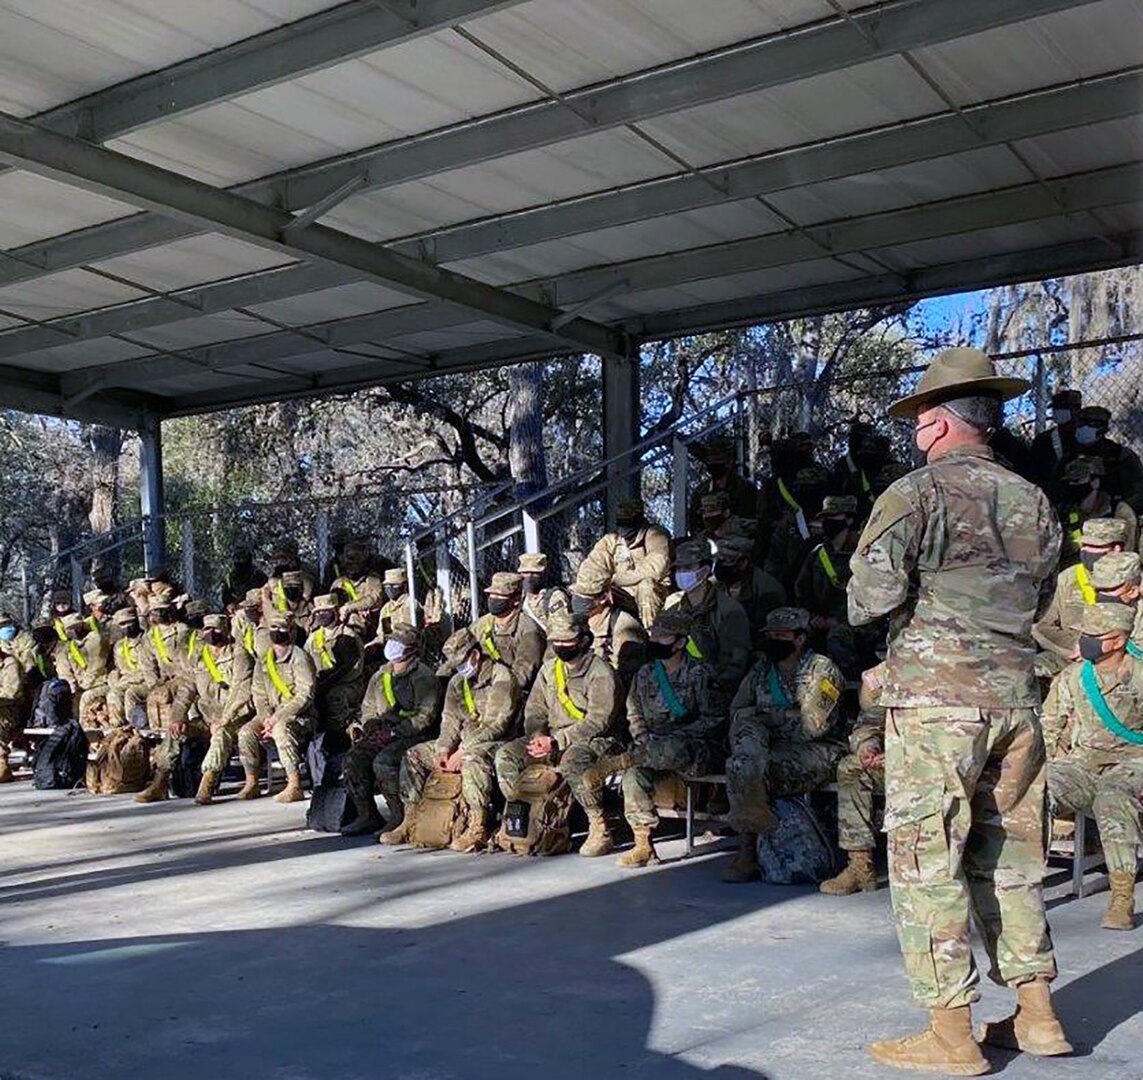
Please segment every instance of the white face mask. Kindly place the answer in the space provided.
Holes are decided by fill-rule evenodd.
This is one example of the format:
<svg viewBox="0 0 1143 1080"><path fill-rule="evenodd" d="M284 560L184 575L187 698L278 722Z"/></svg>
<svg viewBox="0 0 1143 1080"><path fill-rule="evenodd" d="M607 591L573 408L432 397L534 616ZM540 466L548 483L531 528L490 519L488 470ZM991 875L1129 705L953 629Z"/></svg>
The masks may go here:
<svg viewBox="0 0 1143 1080"><path fill-rule="evenodd" d="M386 660L390 662L399 662L405 658L408 652L406 646L400 642L394 639L390 639L385 642L384 649L384 655Z"/></svg>
<svg viewBox="0 0 1143 1080"><path fill-rule="evenodd" d="M1093 427L1085 425L1077 428L1076 433L1076 440L1080 445L1087 446L1094 445L1098 439L1098 431Z"/></svg>
<svg viewBox="0 0 1143 1080"><path fill-rule="evenodd" d="M1053 420L1058 427L1069 423L1072 419L1072 411L1069 409L1055 409L1052 414Z"/></svg>
<svg viewBox="0 0 1143 1080"><path fill-rule="evenodd" d="M457 674L466 679L471 679L476 676L478 669L476 664L471 661L467 660L457 668Z"/></svg>
<svg viewBox="0 0 1143 1080"><path fill-rule="evenodd" d="M690 591L694 589L704 582L709 574L709 570L705 568L692 571L677 571L675 575L676 584L682 591Z"/></svg>

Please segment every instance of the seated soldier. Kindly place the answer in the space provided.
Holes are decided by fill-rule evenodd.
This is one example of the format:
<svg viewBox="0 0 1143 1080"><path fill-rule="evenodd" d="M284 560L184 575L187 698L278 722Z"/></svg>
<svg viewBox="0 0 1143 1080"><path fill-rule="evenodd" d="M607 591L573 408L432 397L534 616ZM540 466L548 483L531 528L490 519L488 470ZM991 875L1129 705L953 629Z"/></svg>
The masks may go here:
<svg viewBox="0 0 1143 1080"><path fill-rule="evenodd" d="M308 611L309 603L317 589L315 576L301 564L297 543L291 538L285 538L275 545L270 555L271 574L262 589L262 598L266 618L273 610L283 614L295 614Z"/></svg>
<svg viewBox="0 0 1143 1080"><path fill-rule="evenodd" d="M68 682L76 699L80 724L87 729L102 728L107 718L106 706L109 647L107 639L98 629L92 630L82 616L74 612L65 616L62 621L66 639L57 645L54 659L57 673Z"/></svg>
<svg viewBox="0 0 1143 1080"><path fill-rule="evenodd" d="M825 473L815 465L808 465L798 470L792 489L780 482L779 489L785 508L775 525L769 542L765 570L780 581L792 583L813 544L813 539L809 523L819 510L828 483Z"/></svg>
<svg viewBox="0 0 1143 1080"><path fill-rule="evenodd" d="M677 546L675 579L680 591L671 595L667 600L666 609L685 614L691 618L693 628L688 648L695 658L706 660L716 671L719 688L728 695L735 691L749 667L751 654L751 637L749 619L741 604L713 578L712 555L706 538L685 541Z"/></svg>
<svg viewBox="0 0 1143 1080"><path fill-rule="evenodd" d="M572 795L587 814L590 832L579 853L588 857L605 855L614 848L602 808L602 784L599 778L588 775L600 757L613 755L619 748L617 739L623 706L623 686L612 668L592 651L590 631L580 620L564 614L553 614L549 623L549 642L554 656L544 663L524 706L524 736L501 746L494 761L501 790L508 801L518 799L516 783L529 763L551 763L567 781Z"/></svg>
<svg viewBox="0 0 1143 1080"><path fill-rule="evenodd" d="M53 620L42 616L33 622L28 635L29 639L22 643L21 651L25 669L25 719L30 716L38 690L45 683L57 677L55 665L55 650L59 643Z"/></svg>
<svg viewBox="0 0 1143 1080"><path fill-rule="evenodd" d="M1097 603L1116 603L1127 606L1136 612L1134 628L1127 646L1127 652L1137 659L1143 658L1143 607L1140 603L1143 592L1141 581L1143 577L1143 560L1136 552L1113 552L1098 559L1091 572L1091 583L1096 592ZM1079 658L1077 638L1076 658Z"/></svg>
<svg viewBox="0 0 1143 1080"><path fill-rule="evenodd" d="M649 660L636 674L627 697L627 719L633 745L626 758L622 783L625 816L634 834L635 846L617 861L621 867L641 867L658 861L650 837L658 822L654 798L655 778L661 774L705 775L721 771L725 756L726 699L717 688L717 675L709 664L687 654L692 627L691 618L675 611L662 611L650 627Z"/></svg>
<svg viewBox="0 0 1143 1080"><path fill-rule="evenodd" d="M445 692L439 738L417 744L406 753L400 769L400 791L406 814L396 829L381 833L380 842L395 846L409 841L417 804L433 769L460 774L464 801L468 810L467 830L450 845L456 851L471 852L485 849L489 835L488 819L492 809L494 756L504 739L512 735L520 705L520 688L509 667L489 656L469 628L463 628L451 635L444 645L445 662L438 674L451 676Z"/></svg>
<svg viewBox="0 0 1143 1080"><path fill-rule="evenodd" d="M202 763L202 778L194 801L200 805L209 805L217 791L219 781L236 748L239 730L253 717L252 681L254 664L244 647L231 636L229 619L223 614L210 614L205 617L201 636L202 640L193 670L196 703L211 741Z"/></svg>
<svg viewBox="0 0 1143 1080"><path fill-rule="evenodd" d="M147 727L146 705L149 688L142 655L146 648L141 625L135 609L129 606L116 611L111 622L119 637L112 649L112 665L108 675L108 693L107 698L110 722L116 727L129 723L138 728Z"/></svg>
<svg viewBox="0 0 1143 1080"><path fill-rule="evenodd" d="M1061 471L1061 485L1056 510L1064 532L1060 563L1063 568L1078 562L1083 543L1082 526L1088 520L1094 518L1114 518L1124 522L1126 529L1125 549L1135 549L1137 537L1137 518L1129 504L1104 488L1105 464L1100 458L1092 456L1079 456L1068 462Z"/></svg>
<svg viewBox="0 0 1143 1080"><path fill-rule="evenodd" d="M339 564L340 574L333 582L329 590L331 594L344 595L339 612L340 622L350 626L365 638L372 637L376 632L376 626L380 610L384 600L384 589L381 575L371 567L371 553L367 544L357 541L350 541L343 549Z"/></svg>
<svg viewBox="0 0 1143 1080"><path fill-rule="evenodd" d="M251 660L255 660L268 646L268 637L262 626L263 616L262 588L253 588L246 593L242 603L234 613L231 626L231 635L243 648Z"/></svg>
<svg viewBox="0 0 1143 1080"><path fill-rule="evenodd" d="M631 602L644 626L649 626L660 609L669 591L670 574L670 537L663 529L647 520L644 504L640 498L619 500L616 515L616 531L606 534L597 542L580 567L580 572L625 595Z"/></svg>
<svg viewBox="0 0 1143 1080"><path fill-rule="evenodd" d="M88 614L85 620L91 630L97 630L107 636L110 617L109 606L113 598L106 594L101 589L95 588L84 593L82 598Z"/></svg>
<svg viewBox="0 0 1143 1080"><path fill-rule="evenodd" d="M316 684L314 693L315 731L323 733L336 733L342 746L346 745L345 734L349 726L358 719L364 692L364 648L361 638L355 629L340 622L340 614L336 598L331 593L314 597L310 631L304 647L312 662L316 673Z"/></svg>
<svg viewBox="0 0 1143 1080"><path fill-rule="evenodd" d="M1091 518L1083 522L1081 529L1079 560L1059 571L1053 597L1049 606L1033 628L1033 637L1042 648L1058 659L1055 670L1060 670L1064 663L1078 658L1077 644L1080 620L1084 607L1096 603L1097 595L1090 576L1097 561L1107 554L1124 550L1127 538L1127 523L1114 518Z"/></svg>
<svg viewBox="0 0 1143 1080"><path fill-rule="evenodd" d="M761 491L738 471L737 447L732 439L717 436L694 448L695 454L706 467L710 479L692 496L688 516L689 528L695 533L702 528L702 499L709 494L725 494L731 514L752 524L752 536L764 507Z"/></svg>
<svg viewBox="0 0 1143 1080"><path fill-rule="evenodd" d="M752 563L754 544L744 537L728 537L721 541L714 561L714 576L717 583L746 610L751 628L751 652L760 652L766 616L773 610L786 605L787 595L784 586L773 576Z"/></svg>
<svg viewBox="0 0 1143 1080"><path fill-rule="evenodd" d="M877 878L873 860L875 851L874 796L884 792L884 744L886 709L880 705L879 668L863 671L860 695L861 710L849 735L849 753L838 762L836 777L838 792L838 843L847 856L847 865L837 876L822 883L819 891L829 895L848 895L861 891L876 891Z"/></svg>
<svg viewBox="0 0 1143 1080"><path fill-rule="evenodd" d="M491 583L485 591L488 612L477 619L470 629L489 657L506 665L514 675L522 695L527 695L542 662L546 644L544 633L533 620L523 615L523 578L517 573L500 572L493 574Z"/></svg>
<svg viewBox="0 0 1143 1080"><path fill-rule="evenodd" d="M378 614L377 638L384 642L395 625L411 625L424 626L424 611L422 605L409 594L407 572L402 568L392 568L384 571L383 590L385 601Z"/></svg>
<svg viewBox="0 0 1143 1080"><path fill-rule="evenodd" d="M63 642L67 641L67 634L63 622L67 615L74 613L74 609L71 592L66 589L57 589L51 594L49 616L53 622L59 641Z"/></svg>
<svg viewBox="0 0 1143 1080"><path fill-rule="evenodd" d="M518 570L523 580L522 588L524 596L523 612L534 620L546 636L547 622L550 615L557 611L569 612L571 603L569 591L563 585L551 583L548 579L549 565L548 555L541 553L527 553L519 555Z"/></svg>
<svg viewBox="0 0 1143 1080"><path fill-rule="evenodd" d="M134 799L138 803L166 802L170 796L170 775L177 765L187 743L207 744L210 737L209 727L197 708L197 691L185 654L180 650L176 658L177 672L168 683L172 695L169 706L160 711L162 740L152 752L151 760L155 770L152 780ZM184 650L188 634L182 640Z"/></svg>
<svg viewBox="0 0 1143 1080"><path fill-rule="evenodd" d="M272 612L288 616L301 637L308 633L312 609L312 588L304 572L300 570L287 570L278 578L272 578L270 584L264 588L263 618L264 624ZM272 601L265 601L265 590L271 590Z"/></svg>
<svg viewBox="0 0 1143 1080"><path fill-rule="evenodd" d="M768 617L763 658L755 664L737 691L730 708L730 753L726 766L729 821L740 834L740 851L722 879L733 884L758 878L757 834L773 829L777 822L771 807L775 800L806 794L831 781L845 746L832 736L843 683L842 675L832 660L809 649L810 613L798 608L780 608Z"/></svg>
<svg viewBox="0 0 1143 1080"><path fill-rule="evenodd" d="M384 824L387 831L397 832L405 813L400 794L399 771L405 753L415 745L438 736L440 718L440 684L433 670L422 661L422 632L407 624L396 624L384 644L385 663L370 679L361 709L360 722L351 728L353 743L342 763L346 788L358 816L340 831L348 837L376 831L383 825L374 800L374 789L379 789L387 804L388 818Z"/></svg>
<svg viewBox="0 0 1143 1080"><path fill-rule="evenodd" d="M1049 801L1054 813L1088 813L1096 819L1110 880L1110 902L1100 926L1106 929L1133 930L1136 851L1143 837L1143 665L1125 651L1134 625L1134 611L1125 604L1099 604L1086 607L1082 615L1079 647L1082 660L1072 664L1054 679L1043 707L1043 729L1049 761L1047 776Z"/></svg>
<svg viewBox="0 0 1143 1080"><path fill-rule="evenodd" d="M704 495L701 500L702 516L702 528L698 536L707 539L713 551L717 553L722 542L731 537L744 538L750 541L752 546L752 559L760 566L762 561L760 549L757 544L757 519L749 519L736 516L732 513L730 496L724 491Z"/></svg>
<svg viewBox="0 0 1143 1080"><path fill-rule="evenodd" d="M313 730L316 674L310 655L297 645L294 624L288 615L275 611L266 620L270 645L254 664L252 691L255 717L240 728L238 735L239 754L245 774L245 783L237 798L247 800L260 796L258 772L264 759L262 740L273 739L287 778L286 788L275 797L275 801L285 803L303 800L300 771L303 744Z"/></svg>
<svg viewBox="0 0 1143 1080"><path fill-rule="evenodd" d="M571 598L572 614L585 622L591 634L593 651L618 674L625 688L634 674L646 660L647 633L643 626L632 614L615 604L612 591L592 568L581 567L576 579Z"/></svg>
<svg viewBox="0 0 1143 1080"><path fill-rule="evenodd" d="M149 728L156 731L164 730L167 722L167 713L176 696L180 679L187 675L182 660L186 636L183 628L176 620L174 607L170 597L166 593L152 595L148 605L148 618L150 622L144 646L139 655L148 691L146 704Z"/></svg>
<svg viewBox="0 0 1143 1080"><path fill-rule="evenodd" d="M9 765L9 756L12 742L20 736L24 727L22 719L25 682L25 664L14 647L18 631L15 619L7 612L0 612L0 783L9 783L15 779Z"/></svg>

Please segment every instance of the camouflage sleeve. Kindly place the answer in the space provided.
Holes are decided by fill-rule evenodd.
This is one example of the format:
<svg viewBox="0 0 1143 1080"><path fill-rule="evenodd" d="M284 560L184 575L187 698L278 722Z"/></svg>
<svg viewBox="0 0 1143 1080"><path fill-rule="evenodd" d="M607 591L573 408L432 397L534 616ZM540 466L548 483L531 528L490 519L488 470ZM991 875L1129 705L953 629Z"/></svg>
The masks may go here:
<svg viewBox="0 0 1143 1080"><path fill-rule="evenodd" d="M615 570L614 547L615 537L609 533L599 540L585 558L581 567L581 571L589 572L593 576L597 576L613 582L615 576Z"/></svg>
<svg viewBox="0 0 1143 1080"><path fill-rule="evenodd" d="M1070 685L1072 666L1054 676L1042 707L1041 721L1047 757L1051 760L1065 754L1070 747L1070 723L1075 707L1074 699Z"/></svg>
<svg viewBox="0 0 1143 1080"><path fill-rule="evenodd" d="M252 693L253 662L246 650L237 644L234 649L234 657L229 688L222 718L224 722L228 722L248 711L251 705Z"/></svg>
<svg viewBox="0 0 1143 1080"><path fill-rule="evenodd" d="M827 734L834 725L837 709L844 686L844 677L835 663L826 656L819 655L815 659L809 679L805 686L800 703L803 732L811 739L821 738Z"/></svg>
<svg viewBox="0 0 1143 1080"><path fill-rule="evenodd" d="M371 611L381 606L383 595L383 589L381 580L376 574L368 574L361 584L357 586L358 598L346 604L347 611L351 613Z"/></svg>
<svg viewBox="0 0 1143 1080"><path fill-rule="evenodd" d="M448 683L444 698L440 733L436 741L436 752L439 757L450 754L460 746L465 715L460 676L454 676Z"/></svg>
<svg viewBox="0 0 1143 1080"><path fill-rule="evenodd" d="M523 628L512 670L520 687L527 687L531 686L542 663L547 641L539 627L521 612L520 618Z"/></svg>
<svg viewBox="0 0 1143 1080"><path fill-rule="evenodd" d="M437 723L440 696L438 679L430 669L422 666L413 674L412 685L414 697L414 704L411 710L412 715L401 716L394 718L393 729L395 735L402 738L419 737L428 734Z"/></svg>
<svg viewBox="0 0 1143 1080"><path fill-rule="evenodd" d="M382 676L381 671L376 671L367 683L361 706L360 721L363 725L374 725L390 710L382 689Z"/></svg>
<svg viewBox="0 0 1143 1080"><path fill-rule="evenodd" d="M898 480L877 499L851 561L852 576L848 585L848 601L849 623L854 626L864 625L893 612L903 605L909 596L911 573L917 557L922 526L921 513L907 493L911 491Z"/></svg>
<svg viewBox="0 0 1143 1080"><path fill-rule="evenodd" d="M718 738L722 733L726 723L726 696L719 690L717 675L709 664L699 663L695 674L695 692L699 714L697 718L680 730L682 733L708 739Z"/></svg>
<svg viewBox="0 0 1143 1080"><path fill-rule="evenodd" d="M600 661L598 668L593 667L587 679L586 694L587 700L584 718L560 730L556 737L560 749L565 751L570 744L582 745L611 731L623 705L622 683L610 667Z"/></svg>
<svg viewBox="0 0 1143 1080"><path fill-rule="evenodd" d="M724 604L718 632L719 643L718 670L719 685L726 693L740 685L750 665L751 653L751 630L748 616L739 603Z"/></svg>
<svg viewBox="0 0 1143 1080"><path fill-rule="evenodd" d="M552 669L546 662L542 667L527 697L524 708L524 734L549 733L549 725L552 691L549 681L549 675Z"/></svg>
<svg viewBox="0 0 1143 1080"><path fill-rule="evenodd" d="M730 718L733 724L738 717L746 718L757 712L757 699L756 684L765 668L766 660L760 660L747 674L741 682L730 703Z"/></svg>
<svg viewBox="0 0 1143 1080"><path fill-rule="evenodd" d="M1055 594L1058 576L1056 572L1062 547L1063 531L1058 519L1046 497L1041 496L1042 508L1038 533L1041 538L1045 571L1041 579L1038 602L1035 618L1040 619L1045 613Z"/></svg>
<svg viewBox="0 0 1143 1080"><path fill-rule="evenodd" d="M309 655L299 648L295 647L292 660L294 680L291 696L280 703L276 711L279 719L294 719L309 712L312 708L317 680L314 665Z"/></svg>
<svg viewBox="0 0 1143 1080"><path fill-rule="evenodd" d="M11 700L18 698L22 690L23 678L22 666L14 655L5 655L0 658L0 699Z"/></svg>
<svg viewBox="0 0 1143 1080"><path fill-rule="evenodd" d="M1035 641L1045 650L1069 660L1075 647L1075 634L1063 626L1062 611L1059 596L1059 590L1057 586L1052 592L1047 608L1033 627L1032 633Z"/></svg>
<svg viewBox="0 0 1143 1080"><path fill-rule="evenodd" d="M482 705L478 724L469 729L462 740L462 745L467 749L485 748L506 738L512 733L518 712L520 692L516 678L507 668L499 667L488 687Z"/></svg>
<svg viewBox="0 0 1143 1080"><path fill-rule="evenodd" d="M264 717L272 711L268 690L268 681L264 662L260 660L255 666L252 678L251 693L257 717Z"/></svg>
<svg viewBox="0 0 1143 1080"><path fill-rule="evenodd" d="M654 582L666 579L671 562L670 538L665 531L657 527L648 527L645 534L645 555L639 566L640 579Z"/></svg>
<svg viewBox="0 0 1143 1080"><path fill-rule="evenodd" d="M879 707L862 711L854 723L849 735L849 748L851 753L857 753L864 747L868 746L881 750L884 744L885 718L886 709Z"/></svg>

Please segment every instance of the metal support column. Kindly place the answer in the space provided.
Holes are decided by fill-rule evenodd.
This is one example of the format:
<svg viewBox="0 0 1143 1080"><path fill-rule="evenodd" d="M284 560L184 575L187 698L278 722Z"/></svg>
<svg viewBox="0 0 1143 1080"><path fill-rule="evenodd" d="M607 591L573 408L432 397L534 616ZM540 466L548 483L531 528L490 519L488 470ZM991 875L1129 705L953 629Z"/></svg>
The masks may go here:
<svg viewBox="0 0 1143 1080"><path fill-rule="evenodd" d="M1036 435L1043 433L1046 427L1046 416L1048 401L1045 391L1045 378L1044 359L1042 354L1037 354L1035 358L1033 390L1035 414L1034 431Z"/></svg>
<svg viewBox="0 0 1143 1080"><path fill-rule="evenodd" d="M634 346L626 357L607 357L603 359L604 456L608 459L618 459L608 466L609 478L607 504L607 519L609 527L614 524L617 500L628 497L639 491L639 479L633 470L633 462L627 454L638 439L640 411L639 366L639 350Z"/></svg>
<svg viewBox="0 0 1143 1080"><path fill-rule="evenodd" d="M147 573L151 573L165 566L166 556L162 462L161 422L157 416L147 416L140 431L140 479L141 513L143 520L144 562Z"/></svg>
<svg viewBox="0 0 1143 1080"><path fill-rule="evenodd" d="M688 533L688 478L689 450L685 442L677 436L672 441L672 534L677 540Z"/></svg>

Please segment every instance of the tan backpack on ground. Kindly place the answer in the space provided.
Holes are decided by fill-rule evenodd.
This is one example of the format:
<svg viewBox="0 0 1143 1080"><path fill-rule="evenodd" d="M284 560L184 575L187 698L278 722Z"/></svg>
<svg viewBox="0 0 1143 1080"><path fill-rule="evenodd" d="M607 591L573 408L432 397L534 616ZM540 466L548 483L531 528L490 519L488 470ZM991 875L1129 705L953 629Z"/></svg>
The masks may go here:
<svg viewBox="0 0 1143 1080"><path fill-rule="evenodd" d="M432 849L444 849L467 828L468 821L468 808L462 796L462 781L459 773L448 773L435 769L427 779L420 800L415 804L409 842L414 846Z"/></svg>
<svg viewBox="0 0 1143 1080"><path fill-rule="evenodd" d="M146 786L150 775L150 755L148 745L139 732L134 729L118 728L109 733L101 742L93 759L87 764L86 785L90 793L106 795L139 792Z"/></svg>
<svg viewBox="0 0 1143 1080"><path fill-rule="evenodd" d="M526 766L516 783L516 798L506 804L501 827L496 836L496 844L500 849L521 855L554 855L568 852L571 839L570 816L574 801L566 780L550 765L538 763Z"/></svg>

